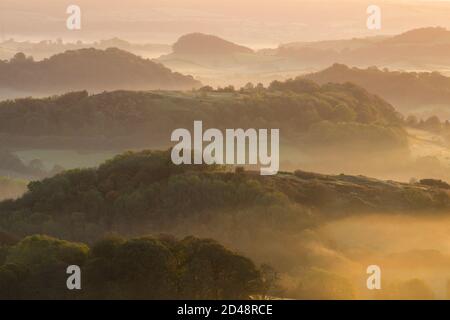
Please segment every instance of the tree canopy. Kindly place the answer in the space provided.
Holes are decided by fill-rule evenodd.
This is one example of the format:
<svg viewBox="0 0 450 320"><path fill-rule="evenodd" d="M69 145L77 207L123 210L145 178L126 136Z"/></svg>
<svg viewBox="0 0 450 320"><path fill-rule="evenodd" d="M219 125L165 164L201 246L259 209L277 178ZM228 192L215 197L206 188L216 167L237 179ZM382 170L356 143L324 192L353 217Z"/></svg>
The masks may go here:
<svg viewBox="0 0 450 320"><path fill-rule="evenodd" d="M167 236L126 239L111 236L94 243L91 248L84 244L70 242L40 235L34 235L25 238L16 244L3 249L4 255L0 265L0 299L248 299L250 295L261 293L262 284L260 272L252 261L229 250L213 240L190 237L180 240ZM67 275L66 270L69 265L78 265L81 269L82 290L69 291L66 286Z"/></svg>

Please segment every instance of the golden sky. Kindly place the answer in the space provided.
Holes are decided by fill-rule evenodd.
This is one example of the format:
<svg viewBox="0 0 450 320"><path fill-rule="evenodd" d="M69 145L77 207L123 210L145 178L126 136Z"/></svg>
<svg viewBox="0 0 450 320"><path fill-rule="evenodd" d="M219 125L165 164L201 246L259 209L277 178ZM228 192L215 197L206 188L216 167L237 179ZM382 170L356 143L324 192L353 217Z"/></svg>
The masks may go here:
<svg viewBox="0 0 450 320"><path fill-rule="evenodd" d="M78 39L95 40L116 36L135 41L172 43L181 35L188 32L201 32L215 34L237 42L253 46L273 45L293 41L317 40L397 33L414 28L428 26L442 26L450 28L450 1L412 0L371 1L359 0L125 0L0 0L0 30L3 38L34 39L53 39L58 37L68 40ZM82 10L82 31L68 31L65 27L66 9L69 4L78 4ZM382 31L371 31L366 28L366 7L371 4L379 5L382 10Z"/></svg>

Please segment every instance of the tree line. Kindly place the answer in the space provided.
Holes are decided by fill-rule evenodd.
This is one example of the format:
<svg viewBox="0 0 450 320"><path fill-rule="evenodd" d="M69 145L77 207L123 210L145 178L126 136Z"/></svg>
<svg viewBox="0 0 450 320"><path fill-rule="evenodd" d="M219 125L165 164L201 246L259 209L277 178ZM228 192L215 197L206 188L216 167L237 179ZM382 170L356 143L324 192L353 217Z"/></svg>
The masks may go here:
<svg viewBox="0 0 450 320"><path fill-rule="evenodd" d="M171 236L145 237L126 239L116 236L107 237L89 246L85 244L66 241L42 235L32 235L12 245L0 244L0 299L248 299L253 294L264 295L269 284L260 269L256 267L252 261L227 249L213 240L189 237L179 240ZM66 270L69 265L78 265L81 269L81 290L69 290L66 283L68 276Z"/></svg>

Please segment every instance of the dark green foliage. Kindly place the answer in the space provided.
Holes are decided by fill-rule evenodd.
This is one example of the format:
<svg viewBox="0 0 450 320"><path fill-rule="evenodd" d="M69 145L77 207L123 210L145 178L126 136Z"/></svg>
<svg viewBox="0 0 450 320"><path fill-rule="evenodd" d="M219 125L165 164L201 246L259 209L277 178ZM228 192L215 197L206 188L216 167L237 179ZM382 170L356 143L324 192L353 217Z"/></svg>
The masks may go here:
<svg viewBox="0 0 450 320"><path fill-rule="evenodd" d="M66 268L72 264L80 265L84 264L88 256L89 248L85 245L77 243L73 243L44 236L31 236L24 239L15 245L8 248L4 263L0 268L0 299L58 299L69 298L70 296L66 286Z"/></svg>
<svg viewBox="0 0 450 320"><path fill-rule="evenodd" d="M259 293L261 289L261 282L260 275L250 260L223 249L221 245L214 241L210 240L201 240L191 237L189 237L183 240L184 254L181 260L181 281L180 286L181 292L181 298L187 299L193 297L197 299L207 298L210 299L246 299L249 293ZM243 293L236 296L236 292Z"/></svg>
<svg viewBox="0 0 450 320"><path fill-rule="evenodd" d="M320 86L314 82L313 81L305 80L298 78L296 79L289 79L284 82L276 81L274 81L270 84L269 89L275 90L288 91L292 91L296 93L312 93L319 92L320 90Z"/></svg>
<svg viewBox="0 0 450 320"><path fill-rule="evenodd" d="M261 286L260 273L251 261L228 250L213 240L205 240L189 237L180 241L168 236L158 238L144 237L127 240L116 237L106 238L96 243L89 249L86 245L64 241L44 236L31 236L8 248L5 261L0 262L0 298L5 299L178 299L246 299L252 294L260 294ZM66 267L74 264L81 267L82 291L69 291L66 286Z"/></svg>
<svg viewBox="0 0 450 320"><path fill-rule="evenodd" d="M88 282L86 290L92 298L108 298L143 299L164 299L175 298L177 267L177 259L173 252L159 240L151 238L139 238L119 243L117 239L103 240L97 248L95 244L91 259L86 266L86 270Z"/></svg>
<svg viewBox="0 0 450 320"><path fill-rule="evenodd" d="M410 184L391 181L383 181L362 176L351 176L342 174L338 176L320 175L307 173L300 171L296 171L295 175L301 179L302 183L296 183L303 190L297 194L302 198L298 199L303 203L318 207L323 211L332 214L346 212L356 213L360 214L370 212L383 213L394 212L427 212L431 211L440 212L447 212L450 207L450 197L442 187L433 188Z"/></svg>
<svg viewBox="0 0 450 320"><path fill-rule="evenodd" d="M323 120L345 121L351 121L355 120L361 123L372 123L399 124L403 121L401 115L389 104L380 98L370 93L361 87L348 82L343 84L331 83L327 83L321 86L312 81L299 77L295 79L290 79L283 82L275 81L270 85L269 89L300 94L306 94L315 96L321 100L317 110ZM344 115L348 118L346 120Z"/></svg>
<svg viewBox="0 0 450 320"><path fill-rule="evenodd" d="M282 141L288 141L298 147L317 143L309 133L315 127L325 121L340 127L333 130L348 132L347 136L355 136L369 145L374 144L372 139L368 144L366 132L380 133L376 140L381 146L402 145L405 135L400 128L403 122L399 115L390 104L358 87L350 84L339 85L331 84L320 86L314 83L300 79L283 82L275 82L267 89L258 87L254 88L250 87L239 92L230 87L218 90L207 88L189 93L155 91L147 92L115 91L89 96L84 92L66 94L62 96L43 99L20 99L0 103L0 132L9 135L3 142L17 148L23 144L34 146L67 147L71 146L108 149L130 147L171 146L170 135L173 130L179 128L191 128L194 120L202 120L205 128L212 127L221 129L230 128L279 128L282 133ZM392 134L388 139L383 131L397 131L400 138L392 142ZM332 143L342 146L350 145L347 140L336 140Z"/></svg>
<svg viewBox="0 0 450 320"><path fill-rule="evenodd" d="M298 231L312 226L319 222L321 215L340 217L357 212L394 212L403 210L418 212L425 210L445 211L449 209L450 199L443 184L428 187L421 185L381 181L360 176L329 176L298 171L294 174L284 173L269 177L260 176L258 172L246 171L229 172L220 168L204 166L176 166L171 163L169 151L144 151L135 153L128 152L106 162L97 169L71 170L41 181L30 182L27 193L19 199L0 202L0 226L3 230L22 236L33 234L47 234L72 240L92 242L106 233L117 232L121 234L132 235L169 231L178 234L202 226L210 228L219 223L225 232L252 234L268 229L285 232Z"/></svg>
<svg viewBox="0 0 450 320"><path fill-rule="evenodd" d="M126 153L106 162L97 169L72 170L41 181L31 182L28 187L30 191L17 201L8 201L0 204L0 225L21 235L43 233L70 239L85 240L94 240L106 232L115 231L128 234L139 233L153 226L168 227L173 225L174 221L199 214L207 216L209 211L235 209L280 203L281 198L256 179L224 172L213 166L174 166L170 159L170 152L145 151L137 153Z"/></svg>

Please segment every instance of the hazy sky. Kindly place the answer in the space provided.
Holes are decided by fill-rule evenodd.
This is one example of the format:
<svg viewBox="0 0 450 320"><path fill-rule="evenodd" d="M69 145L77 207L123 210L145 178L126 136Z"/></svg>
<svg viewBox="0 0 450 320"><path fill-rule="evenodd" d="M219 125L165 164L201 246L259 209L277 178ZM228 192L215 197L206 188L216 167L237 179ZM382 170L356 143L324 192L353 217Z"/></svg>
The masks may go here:
<svg viewBox="0 0 450 320"><path fill-rule="evenodd" d="M236 42L256 47L271 45L293 41L316 40L396 33L417 27L441 25L450 28L450 1L412 0L405 1L395 0L386 1L342 0L169 0L0 0L0 36L4 38L32 39L36 40L61 38L66 39L96 40L117 36L130 40L144 42L173 43L182 34L195 31L215 34ZM69 4L78 4L82 10L82 31L70 31L65 28L66 9ZM366 27L366 9L371 4L379 5L382 10L382 31L369 31Z"/></svg>

